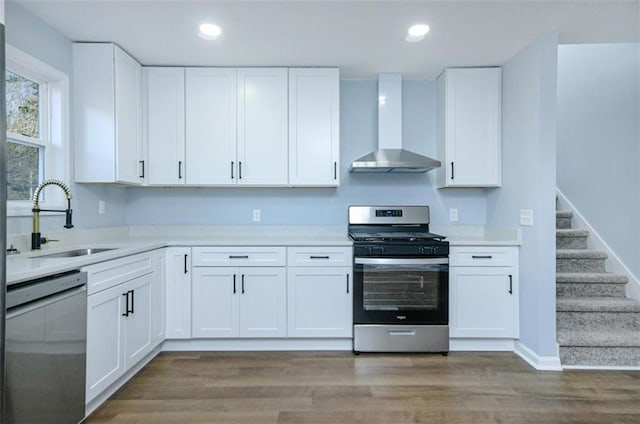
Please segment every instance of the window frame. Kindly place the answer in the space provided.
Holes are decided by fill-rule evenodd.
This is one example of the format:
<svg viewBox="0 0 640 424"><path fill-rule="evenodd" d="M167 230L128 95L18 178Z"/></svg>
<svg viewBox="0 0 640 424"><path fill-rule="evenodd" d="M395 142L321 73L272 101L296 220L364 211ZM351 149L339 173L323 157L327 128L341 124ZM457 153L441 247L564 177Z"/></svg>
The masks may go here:
<svg viewBox="0 0 640 424"><path fill-rule="evenodd" d="M56 69L12 46L6 44L6 70L27 78L39 84L39 138L36 139L18 134L7 132L7 141L15 141L44 148L44 153L40 164L42 180L53 178L68 182L70 177L69 104L69 76L60 70ZM46 190L41 195L40 207L50 209L66 209L66 199L61 190ZM7 202L7 217L32 215L33 200L12 200Z"/></svg>

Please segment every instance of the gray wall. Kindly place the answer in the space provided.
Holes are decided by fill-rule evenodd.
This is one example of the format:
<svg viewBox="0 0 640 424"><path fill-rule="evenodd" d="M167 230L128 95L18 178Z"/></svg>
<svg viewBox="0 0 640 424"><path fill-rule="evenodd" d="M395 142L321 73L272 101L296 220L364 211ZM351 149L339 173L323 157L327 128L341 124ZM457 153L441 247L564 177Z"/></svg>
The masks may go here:
<svg viewBox="0 0 640 424"><path fill-rule="evenodd" d="M558 187L633 273L640 278L640 158L640 44L598 44L594 45L560 45L558 56L558 120L557 169Z"/></svg>
<svg viewBox="0 0 640 424"><path fill-rule="evenodd" d="M459 208L459 224L484 224L486 220L486 192L482 190L435 189L435 174L431 172L424 174L348 174L348 167L352 161L375 149L377 137L377 81L359 80L343 80L341 84L341 184L338 189L328 188L133 188L127 189L127 225L159 224L237 224L252 224L252 209L262 209L262 225L296 224L301 225L338 225L347 223L347 207L351 204L430 204L433 223L448 224L448 207ZM434 157L436 150L436 84L432 81L403 81L403 127L404 147Z"/></svg>
<svg viewBox="0 0 640 424"><path fill-rule="evenodd" d="M72 85L72 42L64 36L14 2L6 2L6 42L28 54L69 75ZM72 205L74 212L74 225L78 228L125 225L125 208L126 194L123 188L107 186L84 185L74 184L69 181L73 196ZM7 234L31 233L31 216L28 217L11 217L7 219ZM44 215L41 220L41 232L61 231L64 224L64 215ZM98 215L98 202L99 198L108 202L107 213L103 215ZM73 122L70 118L71 155L73 158ZM71 178L73 181L73 163L71 159ZM71 114L74 108L71 102Z"/></svg>
<svg viewBox="0 0 640 424"><path fill-rule="evenodd" d="M555 336L555 186L556 117L557 36L548 35L539 39L521 51L504 65L502 87L503 103L502 107L503 155L502 162L504 178L502 188L489 194L487 209L487 222L491 225L515 227L519 225L519 209L533 209L534 223L533 227L522 227L522 245L520 251L520 341L540 357L557 357L557 350Z"/></svg>

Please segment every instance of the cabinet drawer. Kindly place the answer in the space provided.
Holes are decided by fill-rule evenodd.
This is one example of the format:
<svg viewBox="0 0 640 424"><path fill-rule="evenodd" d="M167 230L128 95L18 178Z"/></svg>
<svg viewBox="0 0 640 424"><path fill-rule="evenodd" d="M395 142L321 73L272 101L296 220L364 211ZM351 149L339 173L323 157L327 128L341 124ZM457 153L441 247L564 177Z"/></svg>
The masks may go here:
<svg viewBox="0 0 640 424"><path fill-rule="evenodd" d="M490 246L482 247L475 246L471 247L450 247L450 266L513 266L515 263L516 253L516 248L499 246L494 247Z"/></svg>
<svg viewBox="0 0 640 424"><path fill-rule="evenodd" d="M240 246L238 247L194 247L192 251L193 257L192 266L198 266L285 266L286 262L286 247L248 247Z"/></svg>
<svg viewBox="0 0 640 424"><path fill-rule="evenodd" d="M352 265L352 247L288 247L288 266L348 266Z"/></svg>
<svg viewBox="0 0 640 424"><path fill-rule="evenodd" d="M96 293L154 271L153 259L151 254L144 253L88 266L82 269L87 272L88 279L87 292L88 295Z"/></svg>

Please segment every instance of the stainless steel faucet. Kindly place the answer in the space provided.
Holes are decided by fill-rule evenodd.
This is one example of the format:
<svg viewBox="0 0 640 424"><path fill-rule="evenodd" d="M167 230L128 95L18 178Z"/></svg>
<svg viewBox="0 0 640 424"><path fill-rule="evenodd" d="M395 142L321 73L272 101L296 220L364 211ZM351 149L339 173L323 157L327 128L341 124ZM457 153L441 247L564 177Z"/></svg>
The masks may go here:
<svg viewBox="0 0 640 424"><path fill-rule="evenodd" d="M49 212L62 212L66 213L66 220L64 228L73 228L72 221L72 211L70 202L72 197L69 187L60 180L50 179L44 181L37 186L33 195L33 200L34 204L32 209L33 215L32 240L31 247L32 250L38 250L45 241L45 239L41 237L40 230L40 212L44 211ZM49 185L54 185L59 187L64 191L68 205L66 210L48 209L40 209L39 204L39 196L42 189Z"/></svg>

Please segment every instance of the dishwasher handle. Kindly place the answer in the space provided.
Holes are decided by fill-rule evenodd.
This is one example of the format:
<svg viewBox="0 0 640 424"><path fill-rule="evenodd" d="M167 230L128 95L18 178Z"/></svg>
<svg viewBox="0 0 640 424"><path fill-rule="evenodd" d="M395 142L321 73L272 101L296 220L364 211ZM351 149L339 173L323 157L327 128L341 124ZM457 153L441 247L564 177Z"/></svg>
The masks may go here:
<svg viewBox="0 0 640 424"><path fill-rule="evenodd" d="M83 286L72 289L40 299L39 300L16 306L7 309L6 318L8 320L16 316L36 310L82 293L86 295L86 286Z"/></svg>

